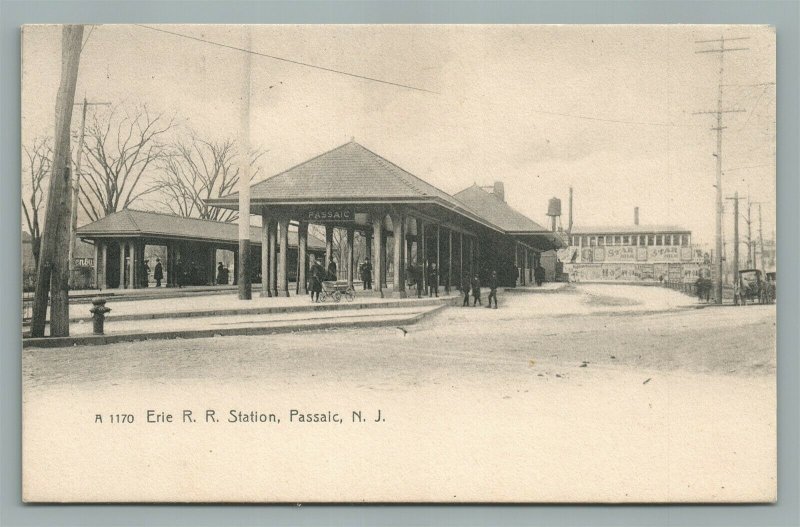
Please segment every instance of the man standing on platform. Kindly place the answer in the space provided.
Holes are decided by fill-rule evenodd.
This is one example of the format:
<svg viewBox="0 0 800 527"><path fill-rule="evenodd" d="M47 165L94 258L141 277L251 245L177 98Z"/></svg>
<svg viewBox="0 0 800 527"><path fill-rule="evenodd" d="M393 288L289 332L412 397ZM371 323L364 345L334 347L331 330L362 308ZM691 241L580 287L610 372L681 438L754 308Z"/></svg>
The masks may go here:
<svg viewBox="0 0 800 527"><path fill-rule="evenodd" d="M363 290L368 290L372 289L372 266L369 260L366 260L363 264L361 270L362 279L363 285Z"/></svg>
<svg viewBox="0 0 800 527"><path fill-rule="evenodd" d="M163 267L160 261L160 258L156 258L156 264L154 270L154 278L156 282L156 287L161 287L161 281L163 278Z"/></svg>
<svg viewBox="0 0 800 527"><path fill-rule="evenodd" d="M497 309L497 299L498 277L496 271L492 271L488 283L490 290L488 297L488 303L487 308L492 308L492 301L494 298L494 308Z"/></svg>
<svg viewBox="0 0 800 527"><path fill-rule="evenodd" d="M328 280L335 281L337 280L337 266L332 257L329 261L327 270L328 276Z"/></svg>
<svg viewBox="0 0 800 527"><path fill-rule="evenodd" d="M427 284L428 290L428 295L430 298L434 294L438 299L438 270L435 262L430 264L430 269L428 275L428 280Z"/></svg>

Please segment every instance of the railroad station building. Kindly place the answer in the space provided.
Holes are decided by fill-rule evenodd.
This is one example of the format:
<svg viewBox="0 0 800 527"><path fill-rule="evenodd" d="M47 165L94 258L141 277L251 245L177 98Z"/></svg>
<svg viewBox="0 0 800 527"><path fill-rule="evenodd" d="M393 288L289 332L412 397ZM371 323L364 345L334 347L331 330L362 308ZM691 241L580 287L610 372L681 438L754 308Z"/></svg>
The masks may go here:
<svg viewBox="0 0 800 527"><path fill-rule="evenodd" d="M288 296L287 263L272 251L276 238L283 240L290 221L298 224L300 259L304 260L306 237L309 224L325 225L325 265L333 258L332 242L334 229L344 229L347 248L345 262L338 262L341 277L352 283L356 277L353 258L353 242L356 231L366 238L366 255L373 267L373 289L376 294L406 297L409 268L421 269L429 262L437 264L439 287L448 292L477 274L484 283L491 271L497 271L502 285L530 284L534 263L541 252L567 246L561 233L550 232L506 205L503 194L489 193L477 187L467 189L453 196L426 182L359 144L352 141L251 186L250 213L262 217L262 276L268 276L268 285L262 287L262 295ZM210 205L238 210L238 193L207 201ZM299 266L299 289L304 292L308 267ZM428 277L419 272L423 288Z"/></svg>
<svg viewBox="0 0 800 527"><path fill-rule="evenodd" d="M144 275L146 247L162 247L165 259L162 263L165 277L164 285L171 288L180 285L222 285L217 283L216 268L221 255L217 251L231 251L235 268L238 268L238 228L236 224L182 217L176 215L125 209L78 228L77 237L94 245L94 273L97 289L125 289L147 287L148 281ZM287 260L294 270L297 265L297 231L289 235ZM318 256L324 252L324 243L313 235L307 242L307 252ZM255 251L251 256L250 266L255 281L260 281L260 252ZM260 247L259 228L253 227L250 232L255 246ZM236 272L231 277L236 284ZM151 271L154 263L149 261Z"/></svg>
<svg viewBox="0 0 800 527"><path fill-rule="evenodd" d="M435 262L438 270L438 287L447 293L478 275L484 284L493 270L503 286L527 285L533 281L533 272L543 252L561 249L568 244L563 232L551 232L506 204L502 182L488 189L474 185L452 196L352 141L250 186L250 214L261 217L261 227L251 227L250 274L253 283L261 283L261 296L289 296L290 282L295 282L294 292L306 293L309 269L315 260L326 267L331 260L337 261L339 279L352 283L359 278L354 257L355 233L364 241L365 259L371 261L373 294L405 298L412 271L424 287L428 285L426 272L413 272ZM78 237L95 245L95 274L99 285L109 288L146 287L148 281L141 276L146 245L165 246L166 262L162 262L168 287L177 285L177 277L183 274L185 284L213 285L217 250L232 251L239 267L238 225L126 209L79 228ZM206 201L216 207L238 210L239 196L235 193ZM334 250L334 232L337 228L341 245ZM315 225L323 240L308 232L311 225Z"/></svg>

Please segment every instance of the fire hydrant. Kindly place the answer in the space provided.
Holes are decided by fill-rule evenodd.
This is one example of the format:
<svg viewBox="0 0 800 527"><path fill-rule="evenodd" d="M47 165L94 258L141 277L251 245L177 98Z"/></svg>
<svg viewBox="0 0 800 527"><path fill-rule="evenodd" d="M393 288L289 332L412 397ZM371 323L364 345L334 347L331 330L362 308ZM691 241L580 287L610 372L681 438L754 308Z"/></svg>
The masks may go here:
<svg viewBox="0 0 800 527"><path fill-rule="evenodd" d="M111 311L111 309L105 306L106 299L99 297L92 298L93 307L89 310L93 315L93 334L98 335L104 334L104 326L105 314Z"/></svg>

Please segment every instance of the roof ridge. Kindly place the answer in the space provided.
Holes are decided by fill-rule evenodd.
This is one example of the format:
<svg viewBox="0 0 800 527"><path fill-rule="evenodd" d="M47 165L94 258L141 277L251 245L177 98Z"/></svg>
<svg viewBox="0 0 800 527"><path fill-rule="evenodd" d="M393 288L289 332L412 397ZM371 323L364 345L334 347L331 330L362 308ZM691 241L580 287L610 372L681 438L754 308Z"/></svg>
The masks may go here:
<svg viewBox="0 0 800 527"><path fill-rule="evenodd" d="M275 178L295 169L307 164L321 157L341 149L351 144L359 144L352 140L310 158L294 165L271 176L269 176L251 185L251 188L261 184L271 179ZM235 192L223 197L231 196L239 192Z"/></svg>
<svg viewBox="0 0 800 527"><path fill-rule="evenodd" d="M123 211L128 213L127 215L129 219L134 226L135 230L141 231L141 229L138 224L135 220L132 214L130 214L131 210L126 207L126 208L123 209Z"/></svg>
<svg viewBox="0 0 800 527"><path fill-rule="evenodd" d="M134 212L157 215L162 216L166 216L180 219L196 221L207 222L224 225L237 225L237 223L231 222L224 222L205 218L201 218L191 217L181 215L170 212L148 211L144 210L127 208L123 210ZM256 225L252 225L251 223L250 227L259 227Z"/></svg>

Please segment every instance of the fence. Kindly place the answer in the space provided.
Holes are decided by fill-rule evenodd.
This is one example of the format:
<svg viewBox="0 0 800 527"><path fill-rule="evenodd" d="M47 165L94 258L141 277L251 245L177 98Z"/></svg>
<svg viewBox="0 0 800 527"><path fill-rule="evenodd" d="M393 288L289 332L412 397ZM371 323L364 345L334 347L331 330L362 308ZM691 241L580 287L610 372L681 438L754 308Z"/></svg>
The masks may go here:
<svg viewBox="0 0 800 527"><path fill-rule="evenodd" d="M674 281L666 280L663 282L663 286L686 294L692 296L697 296L697 284L692 282Z"/></svg>

